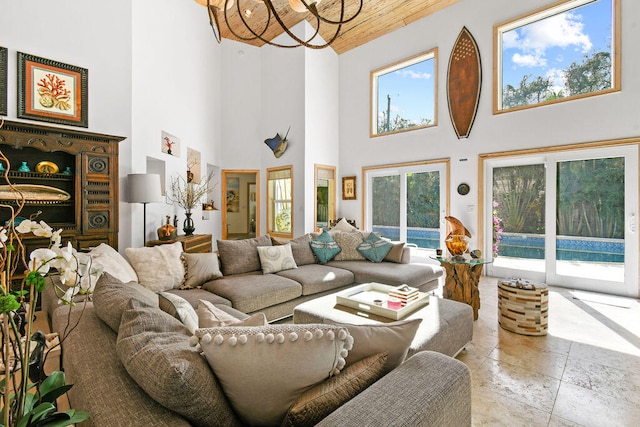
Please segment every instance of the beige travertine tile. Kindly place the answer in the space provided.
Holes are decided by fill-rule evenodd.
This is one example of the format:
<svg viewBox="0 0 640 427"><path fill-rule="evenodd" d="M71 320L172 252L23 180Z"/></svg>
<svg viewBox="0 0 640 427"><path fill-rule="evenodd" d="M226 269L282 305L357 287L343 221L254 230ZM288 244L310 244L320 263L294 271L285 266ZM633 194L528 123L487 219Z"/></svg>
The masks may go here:
<svg viewBox="0 0 640 427"><path fill-rule="evenodd" d="M563 381L560 387L556 403L553 410L553 415L587 426L599 427L604 426L640 426L640 406L616 397L610 396L580 387Z"/></svg>
<svg viewBox="0 0 640 427"><path fill-rule="evenodd" d="M551 412L560 383L560 380L531 371L525 368L490 359L480 366L480 372L472 373L474 382L473 386L474 392L479 388L492 390L506 398L529 405L544 411Z"/></svg>
<svg viewBox="0 0 640 427"><path fill-rule="evenodd" d="M472 406L473 410L472 423L473 426L489 426L493 427L500 426L507 426L511 427L522 426L539 426L543 427L547 426L551 414L522 403L510 399L506 399L501 395L487 389L479 389L474 391L472 399Z"/></svg>
<svg viewBox="0 0 640 427"><path fill-rule="evenodd" d="M623 399L640 406L640 373L635 373L607 366L584 359L569 358L562 379L563 382L567 382L584 388L618 398Z"/></svg>
<svg viewBox="0 0 640 427"><path fill-rule="evenodd" d="M549 427L582 427L582 425L568 420L563 419L554 415L552 415L549 422Z"/></svg>
<svg viewBox="0 0 640 427"><path fill-rule="evenodd" d="M489 356L492 359L518 366L522 368L554 378L561 379L568 356L565 354L552 352L540 349L535 346L528 343L514 343L501 341L499 345Z"/></svg>
<svg viewBox="0 0 640 427"><path fill-rule="evenodd" d="M568 358L573 358L591 361L597 363L607 366L624 370L633 373L640 373L640 356L626 353L597 346L585 344L578 342L573 344Z"/></svg>

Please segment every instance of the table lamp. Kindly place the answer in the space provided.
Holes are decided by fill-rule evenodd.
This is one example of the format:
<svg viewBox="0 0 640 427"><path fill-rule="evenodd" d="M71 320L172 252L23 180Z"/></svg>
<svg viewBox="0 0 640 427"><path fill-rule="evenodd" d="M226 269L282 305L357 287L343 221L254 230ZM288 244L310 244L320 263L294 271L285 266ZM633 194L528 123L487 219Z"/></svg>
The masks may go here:
<svg viewBox="0 0 640 427"><path fill-rule="evenodd" d="M146 203L163 202L162 196L160 176L159 174L128 174L128 181L129 203L143 203L144 220L143 231L144 240L143 244L146 244Z"/></svg>

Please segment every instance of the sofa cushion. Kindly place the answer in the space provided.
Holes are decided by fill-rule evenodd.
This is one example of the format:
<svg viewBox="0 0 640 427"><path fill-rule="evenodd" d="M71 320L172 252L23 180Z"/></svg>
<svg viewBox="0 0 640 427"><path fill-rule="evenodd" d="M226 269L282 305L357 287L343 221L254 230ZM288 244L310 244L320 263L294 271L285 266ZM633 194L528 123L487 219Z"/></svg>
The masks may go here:
<svg viewBox="0 0 640 427"><path fill-rule="evenodd" d="M311 264L315 264L316 260L315 256L309 244L311 240L311 236L309 234L305 234L294 239L289 242L291 246L293 254L295 260L297 265L300 266Z"/></svg>
<svg viewBox="0 0 640 427"><path fill-rule="evenodd" d="M271 239L267 234L256 238L239 240L217 240L217 244L221 265L221 271L225 276L245 273L257 271L261 269L260 260L256 248L259 246L272 246Z"/></svg>
<svg viewBox="0 0 640 427"><path fill-rule="evenodd" d="M349 232L339 232L332 235L341 250L335 257L334 260L338 261L359 260L367 260L358 250L358 246L363 242L363 236L361 232L357 230Z"/></svg>
<svg viewBox="0 0 640 427"><path fill-rule="evenodd" d="M405 359L411 344L423 319L414 319L392 322L384 324L363 325L359 325L337 322L330 319L325 319L323 323L344 327L348 329L354 340L354 344L346 359L347 364L354 363L371 355L383 352L388 352L388 358L385 364L385 373L389 372L401 364Z"/></svg>
<svg viewBox="0 0 640 427"><path fill-rule="evenodd" d="M222 297L204 289L192 288L194 289L172 289L163 292L175 294L187 300L195 309L197 307L198 301L202 299L210 302L217 305L225 305L231 307L231 302L225 298Z"/></svg>
<svg viewBox="0 0 640 427"><path fill-rule="evenodd" d="M346 367L338 374L312 388L301 395L289 409L281 425L282 427L309 426L314 425L382 377L384 370L384 366L388 357L388 353L379 353L363 359Z"/></svg>
<svg viewBox="0 0 640 427"><path fill-rule="evenodd" d="M229 326L233 325L238 326L263 326L267 324L266 316L262 313L257 313L246 318L238 318L205 300L200 300L197 309L197 313L198 327L203 328Z"/></svg>
<svg viewBox="0 0 640 427"><path fill-rule="evenodd" d="M123 283L108 273L105 272L97 282L93 295L93 299L96 315L110 327L114 332L118 331L120 325L122 314L125 310L129 309L129 302L133 300L137 301L140 306L159 307L158 295L154 293L146 288L135 282Z"/></svg>
<svg viewBox="0 0 640 427"><path fill-rule="evenodd" d="M182 253L185 269L185 281L182 287L186 289L195 288L210 280L214 280L222 276L219 266L218 255L215 253Z"/></svg>
<svg viewBox="0 0 640 427"><path fill-rule="evenodd" d="M177 242L170 244L166 244L152 247L130 248L125 248L125 253L131 264L135 270L140 284L155 292L181 287L184 283L185 271L181 255L183 250L181 242Z"/></svg>
<svg viewBox="0 0 640 427"><path fill-rule="evenodd" d="M195 310L191 304L183 298L177 295L165 292L158 292L159 300L159 305L160 309L177 319L193 334L199 325L198 320L198 316Z"/></svg>
<svg viewBox="0 0 640 427"><path fill-rule="evenodd" d="M270 274L285 270L293 269L297 268L293 255L290 244L285 244L285 245L262 247L258 247L257 249L263 274Z"/></svg>
<svg viewBox="0 0 640 427"><path fill-rule="evenodd" d="M100 245L90 250L89 254L93 260L101 264L104 272L107 272L122 282L125 283L132 281L138 281L137 275L134 269L124 257L120 253L110 246L102 242Z"/></svg>
<svg viewBox="0 0 640 427"><path fill-rule="evenodd" d="M367 237L357 248L358 252L371 261L377 263L382 262L394 245L390 242L380 238L375 233L370 233Z"/></svg>
<svg viewBox="0 0 640 427"><path fill-rule="evenodd" d="M327 231L323 231L319 236L315 238L309 243L312 250L318 260L321 264L325 264L335 257L341 250L333 238Z"/></svg>
<svg viewBox="0 0 640 427"><path fill-rule="evenodd" d="M383 260L398 263L403 263L403 255L405 243L403 242L392 242L392 247Z"/></svg>
<svg viewBox="0 0 640 427"><path fill-rule="evenodd" d="M294 280L302 285L302 295L311 295L320 292L322 292L341 287L354 283L354 277L353 273L347 270L332 267L325 265L312 264L302 266L296 269L278 272L277 275Z"/></svg>
<svg viewBox="0 0 640 427"><path fill-rule="evenodd" d="M417 287L424 292L437 287L436 279L444 275L444 269L438 265L432 264L399 264L387 262L377 263L354 261L332 261L328 264L333 267L345 269L354 273L356 283L361 283L378 282L393 286L398 286L406 284L412 287ZM421 287L421 286L433 281L433 286L427 289Z"/></svg>
<svg viewBox="0 0 640 427"><path fill-rule="evenodd" d="M219 279L205 283L203 286L207 291L212 292L225 298L232 302L232 306L236 309L245 313L249 313L261 310L267 307L287 301L292 300L302 295L302 286L298 283L285 277L282 277L276 274L264 275L260 272L255 272L250 274L246 274L229 276L225 276Z"/></svg>
<svg viewBox="0 0 640 427"><path fill-rule="evenodd" d="M311 387L337 373L345 364L344 358L347 354L352 342L346 329L328 325L291 325L285 324L260 327L229 327L198 329L196 333L209 363L236 412L248 425L278 425L283 419L288 409L299 396Z"/></svg>
<svg viewBox="0 0 640 427"><path fill-rule="evenodd" d="M216 379L206 361L197 350L189 345L189 335L184 326L167 314L157 309L149 308L127 310L123 315L116 346L118 357L129 374L152 398L167 408L177 412L196 425L227 425L234 422L234 416Z"/></svg>

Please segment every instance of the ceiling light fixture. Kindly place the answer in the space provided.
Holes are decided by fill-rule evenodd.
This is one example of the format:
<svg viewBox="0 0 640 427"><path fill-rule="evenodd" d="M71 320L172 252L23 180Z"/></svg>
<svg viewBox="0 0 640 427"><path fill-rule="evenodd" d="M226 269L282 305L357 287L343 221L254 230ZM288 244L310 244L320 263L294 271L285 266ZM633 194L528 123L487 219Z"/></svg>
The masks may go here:
<svg viewBox="0 0 640 427"><path fill-rule="evenodd" d="M331 45L339 36L343 25L355 19L362 10L363 0L325 0L326 6L319 11L318 6L322 0L236 0L236 10L231 10L234 4L234 0L195 0L207 7L210 23L216 40L220 43L222 38L218 18L218 13L223 13L225 24L231 34L241 41L248 42L259 40L267 44L283 48L293 48L302 46L314 49L322 49ZM313 15L307 19L315 30L311 37L304 39L295 35L284 21L296 24L301 20L291 18L291 12L300 13L309 13ZM319 34L321 25L334 27L335 31L331 33L328 41L321 43L313 43L313 39ZM268 39L265 34L276 35L282 33L279 29L287 33L293 44L281 44ZM359 3L357 10L346 15L346 3L352 3L351 9ZM272 26L280 27L277 31L273 31ZM288 8L280 3L289 2ZM266 17L263 19L255 19L262 16Z"/></svg>

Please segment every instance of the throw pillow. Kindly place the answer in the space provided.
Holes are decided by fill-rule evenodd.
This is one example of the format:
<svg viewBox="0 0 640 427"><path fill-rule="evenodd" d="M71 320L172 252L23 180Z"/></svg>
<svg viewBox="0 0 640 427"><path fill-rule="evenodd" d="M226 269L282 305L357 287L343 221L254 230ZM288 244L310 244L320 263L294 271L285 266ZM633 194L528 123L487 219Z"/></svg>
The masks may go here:
<svg viewBox="0 0 640 427"><path fill-rule="evenodd" d="M311 264L315 264L316 260L313 252L309 244L311 240L310 234L305 234L294 239L289 242L290 243L294 259L297 265L297 266L301 266Z"/></svg>
<svg viewBox="0 0 640 427"><path fill-rule="evenodd" d="M267 325L267 321L266 316L262 313L256 313L244 319L237 318L217 307L209 301L199 300L197 311L198 324L200 328L204 328L228 326L234 325L237 326L262 326Z"/></svg>
<svg viewBox="0 0 640 427"><path fill-rule="evenodd" d="M185 276L185 271L181 256L183 250L181 242L170 243L152 247L132 248L126 248L125 253L131 264L135 270L140 284L155 292L179 288L183 284Z"/></svg>
<svg viewBox="0 0 640 427"><path fill-rule="evenodd" d="M347 329L329 325L301 325L284 324L259 327L229 327L198 329L196 333L206 357L232 406L245 423L252 425L277 425L281 423L289 408L300 395L316 384L339 372L345 364L344 360L352 343Z"/></svg>
<svg viewBox="0 0 640 427"><path fill-rule="evenodd" d="M183 288L187 289L191 288L195 288L210 280L214 280L223 276L219 268L218 255L215 253L183 253L182 255L186 272Z"/></svg>
<svg viewBox="0 0 640 427"><path fill-rule="evenodd" d="M405 360L409 347L415 336L422 319L414 319L394 322L383 324L361 325L356 325L338 322L325 318L324 323L348 328L348 329L354 340L354 344L346 360L348 365L376 353L385 352L389 352L388 357L385 367L385 374L389 372L398 366Z"/></svg>
<svg viewBox="0 0 640 427"><path fill-rule="evenodd" d="M103 267L103 271L107 272L112 276L124 283L133 281L137 282L138 278L134 269L120 253L110 246L104 243L102 243L90 250L89 254L94 261L100 263Z"/></svg>
<svg viewBox="0 0 640 427"><path fill-rule="evenodd" d="M226 425L234 425L234 416L221 388L206 361L198 351L189 345L190 338L183 325L165 313L157 309L128 309L123 315L116 345L117 354L123 366L134 381L150 396L160 404L178 413L195 425L203 426Z"/></svg>
<svg viewBox="0 0 640 427"><path fill-rule="evenodd" d="M346 219L345 218L341 218L337 224L333 227L332 226L331 231L338 232L338 231L343 232L350 232L356 230L357 230L357 228L348 223Z"/></svg>
<svg viewBox="0 0 640 427"><path fill-rule="evenodd" d="M321 264L326 264L332 259L339 253L340 253L341 249L327 231L323 231L322 234L310 242L309 241L309 245Z"/></svg>
<svg viewBox="0 0 640 427"><path fill-rule="evenodd" d="M256 238L239 240L217 240L217 246L220 258L221 270L224 275L232 275L252 272L261 270L260 260L256 248L259 246L272 246L271 239L267 234Z"/></svg>
<svg viewBox="0 0 640 427"><path fill-rule="evenodd" d="M370 233L368 237L357 247L358 252L371 261L377 263L382 262L394 245L390 242L382 239L373 233Z"/></svg>
<svg viewBox="0 0 640 427"><path fill-rule="evenodd" d="M275 273L280 271L298 268L294 259L290 244L284 244L286 245L274 246L265 246L257 248L263 274Z"/></svg>
<svg viewBox="0 0 640 427"><path fill-rule="evenodd" d="M403 242L398 242L394 243L392 242L392 247L383 260L397 263L402 263L403 254L405 243Z"/></svg>
<svg viewBox="0 0 640 427"><path fill-rule="evenodd" d="M339 374L319 384L302 394L290 408L281 425L282 427L309 426L315 425L335 410L367 388L383 376L384 368L388 355L387 353L380 353L368 357L346 367Z"/></svg>
<svg viewBox="0 0 640 427"><path fill-rule="evenodd" d="M158 295L135 282L123 283L108 273L106 271L97 282L93 295L94 308L97 316L110 327L113 331L117 332L119 328L123 311L129 309L130 301L136 301L140 306L155 307L159 307Z"/></svg>
<svg viewBox="0 0 640 427"><path fill-rule="evenodd" d="M366 258L359 252L357 248L363 241L362 233L357 230L350 232L340 232L333 235L334 239L342 251L333 259L336 261L342 261L365 260Z"/></svg>
<svg viewBox="0 0 640 427"><path fill-rule="evenodd" d="M159 306L162 310L176 318L193 334L198 327L198 316L194 308L187 300L177 295L166 292L159 292Z"/></svg>

